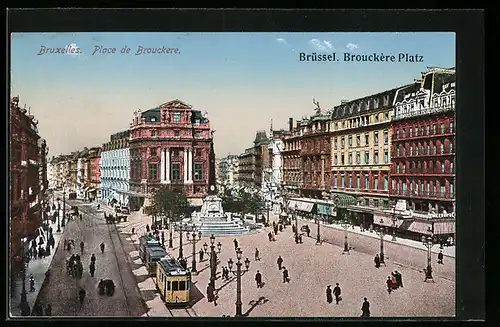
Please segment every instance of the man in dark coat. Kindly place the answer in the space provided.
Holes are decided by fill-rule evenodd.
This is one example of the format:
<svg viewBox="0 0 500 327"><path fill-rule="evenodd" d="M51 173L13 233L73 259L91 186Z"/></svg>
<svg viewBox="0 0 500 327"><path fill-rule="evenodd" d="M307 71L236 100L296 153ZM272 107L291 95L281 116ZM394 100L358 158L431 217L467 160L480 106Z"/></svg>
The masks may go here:
<svg viewBox="0 0 500 327"><path fill-rule="evenodd" d="M375 266L376 268L380 268L380 259L379 254L376 254L375 258L374 259Z"/></svg>
<svg viewBox="0 0 500 327"><path fill-rule="evenodd" d="M146 228L146 232L149 233L150 229L149 225L147 223Z"/></svg>
<svg viewBox="0 0 500 327"><path fill-rule="evenodd" d="M370 317L370 304L365 296L362 306L361 311L362 309L362 313L361 317Z"/></svg>
<svg viewBox="0 0 500 327"><path fill-rule="evenodd" d="M440 253L438 255L438 264L443 264L443 258L444 256L441 250Z"/></svg>
<svg viewBox="0 0 500 327"><path fill-rule="evenodd" d="M256 248L255 251L255 261L260 261L260 257L259 253L260 255L258 248Z"/></svg>
<svg viewBox="0 0 500 327"><path fill-rule="evenodd" d="M392 290L392 285L393 287L392 281L390 276L388 276L388 278L386 282L387 288L388 293L390 294Z"/></svg>
<svg viewBox="0 0 500 327"><path fill-rule="evenodd" d="M282 267L283 260L281 256L279 256L277 260L277 264L280 271Z"/></svg>
<svg viewBox="0 0 500 327"><path fill-rule="evenodd" d="M309 227L308 225L306 229L307 237L310 237L310 233L311 231Z"/></svg>
<svg viewBox="0 0 500 327"><path fill-rule="evenodd" d="M401 273L399 273L396 269L392 275L395 277L397 286L399 287L403 287L402 281L402 277Z"/></svg>
<svg viewBox="0 0 500 327"><path fill-rule="evenodd" d="M200 249L199 254L199 261L201 262L203 261L204 253L203 249Z"/></svg>
<svg viewBox="0 0 500 327"><path fill-rule="evenodd" d="M102 243L100 245L101 252L104 253L105 245L106 244Z"/></svg>
<svg viewBox="0 0 500 327"><path fill-rule="evenodd" d="M93 261L91 261L91 263L89 267L91 277L94 277L95 269L95 262Z"/></svg>
<svg viewBox="0 0 500 327"><path fill-rule="evenodd" d="M288 271L285 266L284 268L283 266L283 283L287 282L288 284L290 281Z"/></svg>
<svg viewBox="0 0 500 327"><path fill-rule="evenodd" d="M341 290L339 286L339 283L336 283L336 287L334 288L333 293L335 296L336 304L339 304L339 302L341 299L340 294L341 296Z"/></svg>
<svg viewBox="0 0 500 327"><path fill-rule="evenodd" d="M235 249L238 249L238 242L235 238L233 241Z"/></svg>
<svg viewBox="0 0 500 327"><path fill-rule="evenodd" d="M272 232L270 232L269 231L268 236L269 241L272 241Z"/></svg>
<svg viewBox="0 0 500 327"><path fill-rule="evenodd" d="M328 285L326 291L327 302L329 303L329 304L333 302L332 292L331 285Z"/></svg>
<svg viewBox="0 0 500 327"><path fill-rule="evenodd" d="M257 272L255 276L255 280L257 285L257 288L262 288L262 276L259 270L257 270Z"/></svg>
<svg viewBox="0 0 500 327"><path fill-rule="evenodd" d="M35 281L33 276L31 273L30 278L30 292L34 292L35 290Z"/></svg>

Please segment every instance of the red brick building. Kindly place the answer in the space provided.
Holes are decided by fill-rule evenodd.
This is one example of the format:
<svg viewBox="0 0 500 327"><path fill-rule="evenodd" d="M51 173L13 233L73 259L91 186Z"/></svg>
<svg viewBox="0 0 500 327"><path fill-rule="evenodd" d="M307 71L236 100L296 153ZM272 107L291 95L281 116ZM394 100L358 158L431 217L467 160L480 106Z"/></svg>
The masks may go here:
<svg viewBox="0 0 500 327"><path fill-rule="evenodd" d="M169 187L182 190L188 195L194 205L201 205L201 199L208 193L210 148L212 137L207 113L203 114L200 110L196 110L189 105L177 99L143 112L136 112L134 119L130 127L130 187L131 195L144 198L149 196L156 189L163 187Z"/></svg>
<svg viewBox="0 0 500 327"><path fill-rule="evenodd" d="M432 69L422 74L422 83L417 83L400 94L398 101L395 105L392 132L392 158L390 194L394 197L406 200L409 207L415 212L443 214L451 214L455 212L455 111L455 70Z"/></svg>
<svg viewBox="0 0 500 327"><path fill-rule="evenodd" d="M100 171L101 147L94 147L89 150L89 178L88 182L89 188L88 192L89 194L89 198L94 200L100 198L100 194L98 194L100 191L100 175L101 175Z"/></svg>
<svg viewBox="0 0 500 327"><path fill-rule="evenodd" d="M44 196L47 184L46 156L48 151L44 140L40 139L37 128L38 121L23 108L18 107L19 98L15 97L11 99L10 108L11 145L10 166L10 201L11 205L10 220L10 249L12 268L17 269L21 261L24 246L25 250L30 240L37 236L36 230L42 225Z"/></svg>
<svg viewBox="0 0 500 327"><path fill-rule="evenodd" d="M302 184L302 176L301 151L301 136L299 126L299 122L296 123L296 129L293 125L293 118L289 118L289 130L290 134L283 138L283 149L281 153L282 163L282 185L284 193L289 197L299 197Z"/></svg>

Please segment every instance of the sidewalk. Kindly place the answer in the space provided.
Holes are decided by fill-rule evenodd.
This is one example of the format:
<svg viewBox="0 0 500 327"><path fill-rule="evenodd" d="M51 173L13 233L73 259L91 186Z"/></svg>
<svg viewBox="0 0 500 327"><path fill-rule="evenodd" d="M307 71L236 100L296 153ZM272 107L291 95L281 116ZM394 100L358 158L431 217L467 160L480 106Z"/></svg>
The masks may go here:
<svg viewBox="0 0 500 327"><path fill-rule="evenodd" d="M392 240L392 235L387 233L384 237L384 242L398 244L422 250L427 251L427 247L420 242L399 237L396 238L396 242ZM438 244L437 244L431 249L432 253L438 254L441 250L444 256L455 258L455 246L451 246L440 248ZM348 228L349 233L353 233L373 238L380 239L380 238L375 231L371 232L367 230L362 231L358 225L353 227ZM327 224L320 222L321 225L327 227L334 228L338 230L345 230L340 224ZM299 216L299 219L310 223L316 225L316 222L313 220L304 218ZM314 226L310 226L311 230Z"/></svg>
<svg viewBox="0 0 500 327"><path fill-rule="evenodd" d="M45 274L52 261L54 255L58 247L60 239L61 239L64 232L64 227L61 226L61 232L57 233L57 221L53 224L49 219L49 225L53 230L53 235L55 243L50 255L41 259L30 259L26 269L26 274L25 287L27 294L27 301L31 310L32 310L40 290L45 280ZM12 284L11 284L10 303L10 317L21 317L21 309L19 305L21 301L22 283L22 274L20 274L15 276ZM29 278L32 273L35 281L35 291L30 292ZM53 211L51 211L48 216L52 218ZM59 212L62 218L62 208ZM66 208L69 208L68 204Z"/></svg>

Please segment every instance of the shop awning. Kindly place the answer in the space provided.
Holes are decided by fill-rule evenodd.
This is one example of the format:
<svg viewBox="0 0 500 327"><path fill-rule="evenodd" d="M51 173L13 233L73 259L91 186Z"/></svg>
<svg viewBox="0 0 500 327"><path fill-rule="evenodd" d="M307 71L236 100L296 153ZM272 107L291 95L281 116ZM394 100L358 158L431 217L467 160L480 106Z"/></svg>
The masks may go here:
<svg viewBox="0 0 500 327"><path fill-rule="evenodd" d="M428 231L429 227L432 229L431 223L427 222L413 221L410 225L408 229L409 231L425 235L429 235L432 234Z"/></svg>
<svg viewBox="0 0 500 327"><path fill-rule="evenodd" d="M385 216L379 215L374 215L374 221L373 219L374 224L375 224L388 227L394 227L392 217ZM403 220L397 219L395 223L395 227L399 228L403 222Z"/></svg>
<svg viewBox="0 0 500 327"><path fill-rule="evenodd" d="M296 209L295 208L296 201L294 200L289 200L288 203L288 208L292 209Z"/></svg>
<svg viewBox="0 0 500 327"><path fill-rule="evenodd" d="M455 234L455 222L453 221L446 221L442 222L434 222L434 232L435 236L437 234L441 235L442 234Z"/></svg>
<svg viewBox="0 0 500 327"><path fill-rule="evenodd" d="M330 205L321 204L317 204L317 205L316 209L318 214L327 215L331 215L332 211L332 206Z"/></svg>
<svg viewBox="0 0 500 327"><path fill-rule="evenodd" d="M312 212L313 206L314 208L315 203L299 201L296 201L297 209L304 212Z"/></svg>
<svg viewBox="0 0 500 327"><path fill-rule="evenodd" d="M202 206L203 204L203 199L199 198L189 198L188 200L190 204L190 206Z"/></svg>

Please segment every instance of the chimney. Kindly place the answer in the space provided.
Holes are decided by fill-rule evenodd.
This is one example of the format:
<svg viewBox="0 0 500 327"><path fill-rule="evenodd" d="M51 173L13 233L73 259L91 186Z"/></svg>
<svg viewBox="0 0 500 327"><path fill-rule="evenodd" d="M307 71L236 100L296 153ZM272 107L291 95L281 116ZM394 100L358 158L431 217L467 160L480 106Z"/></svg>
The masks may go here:
<svg viewBox="0 0 500 327"><path fill-rule="evenodd" d="M293 130L293 118L289 118L289 131L292 132Z"/></svg>

